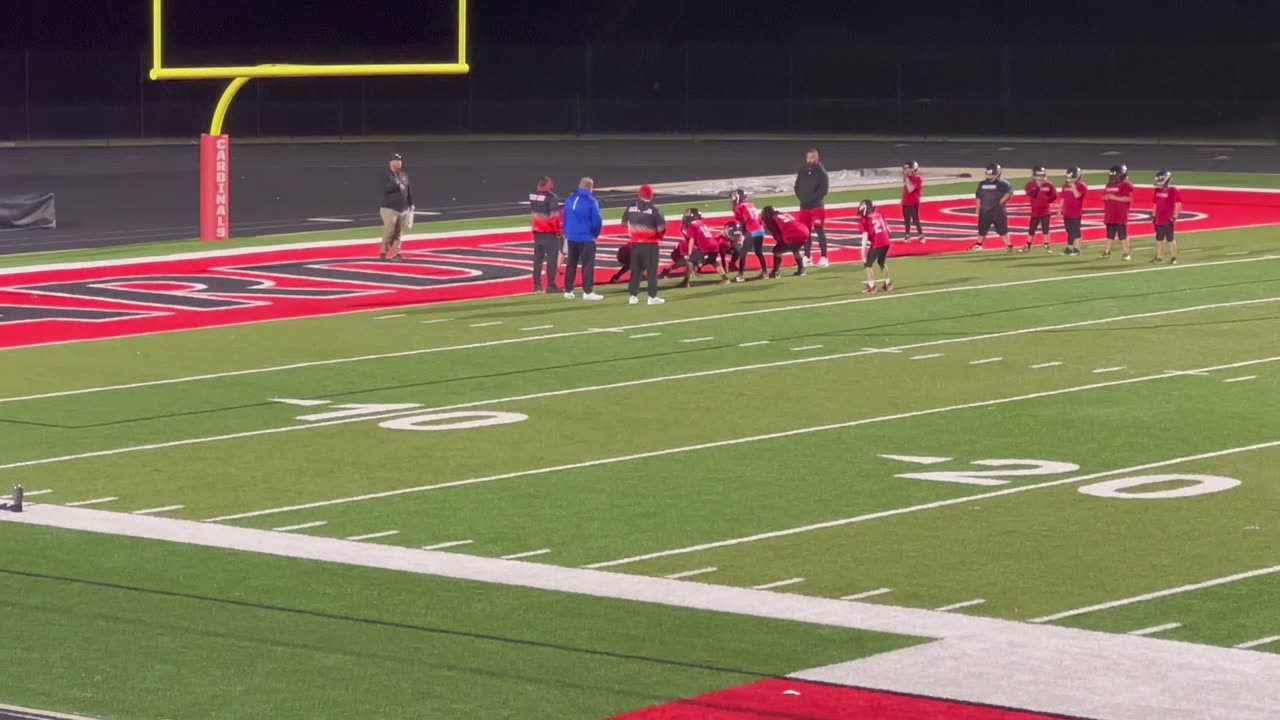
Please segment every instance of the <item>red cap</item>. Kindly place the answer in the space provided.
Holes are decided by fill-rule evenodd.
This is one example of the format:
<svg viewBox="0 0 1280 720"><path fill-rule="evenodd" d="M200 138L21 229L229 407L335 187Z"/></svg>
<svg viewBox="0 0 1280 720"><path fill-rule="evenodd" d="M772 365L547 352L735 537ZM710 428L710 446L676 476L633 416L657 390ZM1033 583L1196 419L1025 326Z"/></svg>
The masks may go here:
<svg viewBox="0 0 1280 720"><path fill-rule="evenodd" d="M654 190L650 185L646 184L641 186L639 189L638 194L641 199L652 199L654 196Z"/></svg>

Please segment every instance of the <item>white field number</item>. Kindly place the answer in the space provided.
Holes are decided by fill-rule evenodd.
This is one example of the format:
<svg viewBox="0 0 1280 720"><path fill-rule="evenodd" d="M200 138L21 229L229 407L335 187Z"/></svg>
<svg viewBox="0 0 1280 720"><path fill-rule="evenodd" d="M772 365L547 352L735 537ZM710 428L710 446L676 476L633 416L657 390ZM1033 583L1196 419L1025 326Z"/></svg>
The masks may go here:
<svg viewBox="0 0 1280 720"><path fill-rule="evenodd" d="M1079 493L1102 498L1127 499L1172 499L1199 496L1230 490L1240 485L1240 480L1224 476L1180 473L1122 477L1084 485L1078 488ZM985 486L999 486L1011 482L1002 478L1060 475L1074 472L1080 469L1078 465L1069 462L1023 459L986 459L974 461L970 465L999 468L994 470L958 470L915 472L895 475L899 478ZM917 460L908 456L889 456L895 459L931 464L946 460L943 458L922 457ZM1172 483L1183 483L1176 487L1145 491L1140 488L1155 485L1166 485Z"/></svg>
<svg viewBox="0 0 1280 720"><path fill-rule="evenodd" d="M426 431L459 430L510 424L527 420L528 416L520 413L488 411L459 411L455 412L432 413L408 417L395 418L379 423L379 427L396 430Z"/></svg>

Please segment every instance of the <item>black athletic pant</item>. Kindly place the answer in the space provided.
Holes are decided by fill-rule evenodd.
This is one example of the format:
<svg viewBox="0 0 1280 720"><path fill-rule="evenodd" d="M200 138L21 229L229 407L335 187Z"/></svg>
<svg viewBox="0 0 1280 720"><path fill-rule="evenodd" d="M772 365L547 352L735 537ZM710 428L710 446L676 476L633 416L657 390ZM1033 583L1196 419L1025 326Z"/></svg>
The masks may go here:
<svg viewBox="0 0 1280 720"><path fill-rule="evenodd" d="M655 243L638 243L632 243L630 268L631 272L629 280L629 294L636 297L639 293L641 273L647 278L647 291L649 298L658 297L658 287L657 283L659 259L659 246Z"/></svg>
<svg viewBox="0 0 1280 720"><path fill-rule="evenodd" d="M545 288L553 291L556 287L561 240L557 234L545 232L534 232L533 282L535 290L543 290L542 273L545 262L546 272L546 279Z"/></svg>
<svg viewBox="0 0 1280 720"><path fill-rule="evenodd" d="M923 237L923 230L920 223L919 206L907 206L903 205L902 209L904 221L904 238L909 238L911 233L912 224L914 223L918 236Z"/></svg>
<svg viewBox="0 0 1280 720"><path fill-rule="evenodd" d="M577 271L580 264L582 269L582 286L585 293L590 294L594 291L594 283L595 261L597 247L595 242L570 242L568 244L568 252L566 266L565 291L572 292L575 288Z"/></svg>
<svg viewBox="0 0 1280 720"><path fill-rule="evenodd" d="M806 258L811 257L812 251L813 237L816 233L821 254L824 258L828 256L828 241L825 232L825 226L819 225L811 229L811 234L804 246L804 255Z"/></svg>

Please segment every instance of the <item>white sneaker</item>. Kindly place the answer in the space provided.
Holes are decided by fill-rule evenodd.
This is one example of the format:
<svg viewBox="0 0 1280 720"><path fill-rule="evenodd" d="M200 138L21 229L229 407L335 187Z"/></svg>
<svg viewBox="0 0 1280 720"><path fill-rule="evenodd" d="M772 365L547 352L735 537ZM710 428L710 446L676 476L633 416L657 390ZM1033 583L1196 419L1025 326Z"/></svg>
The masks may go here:
<svg viewBox="0 0 1280 720"><path fill-rule="evenodd" d="M569 291L564 293L564 298L570 300L576 299L574 291Z"/></svg>
<svg viewBox="0 0 1280 720"><path fill-rule="evenodd" d="M1126 254L1122 256L1122 260L1125 261L1129 261L1131 260L1131 256L1130 254Z"/></svg>
<svg viewBox="0 0 1280 720"><path fill-rule="evenodd" d="M605 296L594 292L584 294L583 300L590 301L596 301L603 300Z"/></svg>
<svg viewBox="0 0 1280 720"><path fill-rule="evenodd" d="M629 299L629 304L633 305L639 303L639 299L637 295L632 295Z"/></svg>
<svg viewBox="0 0 1280 720"><path fill-rule="evenodd" d="M665 303L665 299L658 297L651 297L647 299L647 304L651 306L654 305L660 305Z"/></svg>
<svg viewBox="0 0 1280 720"><path fill-rule="evenodd" d="M818 267L823 268L827 268L830 264L828 258L824 255L817 263Z"/></svg>

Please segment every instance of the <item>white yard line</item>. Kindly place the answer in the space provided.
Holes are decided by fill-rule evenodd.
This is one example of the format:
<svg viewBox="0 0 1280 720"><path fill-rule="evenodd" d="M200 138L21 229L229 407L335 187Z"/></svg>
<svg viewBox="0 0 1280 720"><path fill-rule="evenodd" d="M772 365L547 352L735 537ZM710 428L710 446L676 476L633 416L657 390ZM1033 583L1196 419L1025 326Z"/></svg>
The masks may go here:
<svg viewBox="0 0 1280 720"><path fill-rule="evenodd" d="M1029 366L1032 369L1040 369L1059 366L1063 364L1062 362L1054 361L1052 362L1048 362L1036 364Z"/></svg>
<svg viewBox="0 0 1280 720"><path fill-rule="evenodd" d="M1181 627L1182 623L1173 622L1131 631L1126 634L1137 636L1145 636L1163 632Z"/></svg>
<svg viewBox="0 0 1280 720"><path fill-rule="evenodd" d="M936 608L936 611L941 612L946 612L980 605L986 603L985 599L974 599L972 600L960 602Z"/></svg>
<svg viewBox="0 0 1280 720"><path fill-rule="evenodd" d="M447 548L463 546L464 545L473 544L474 540L460 540L458 541L453 541L443 542L423 547L422 550L439 550Z"/></svg>
<svg viewBox="0 0 1280 720"><path fill-rule="evenodd" d="M67 507L78 507L102 504L118 500L119 498L114 496L110 496L74 502L64 503Z"/></svg>
<svg viewBox="0 0 1280 720"><path fill-rule="evenodd" d="M892 591L890 588L879 588L879 589L858 593L841 597L840 600L851 601L855 601L886 594Z"/></svg>
<svg viewBox="0 0 1280 720"><path fill-rule="evenodd" d="M186 506L180 504L178 505L172 505L134 511L132 514L139 515L149 515L169 512L182 509Z"/></svg>
<svg viewBox="0 0 1280 720"><path fill-rule="evenodd" d="M381 316L377 316L371 319L376 320L381 320L401 318L406 317L406 313L400 313L396 314L393 314Z"/></svg>
<svg viewBox="0 0 1280 720"><path fill-rule="evenodd" d="M766 345L770 344L770 341L764 340L762 341L756 341L741 343L736 346L738 347L753 347Z"/></svg>
<svg viewBox="0 0 1280 720"><path fill-rule="evenodd" d="M813 350L820 349L824 346L817 343L817 345L809 345L796 347L790 349L796 352Z"/></svg>
<svg viewBox="0 0 1280 720"><path fill-rule="evenodd" d="M399 534L400 531L396 530L390 530L388 531L384 531L347 537L346 540L353 541L361 541L380 538L393 536Z"/></svg>
<svg viewBox="0 0 1280 720"><path fill-rule="evenodd" d="M926 354L914 356L910 357L909 360L920 360L931 359L945 356L941 353L932 353L930 354Z"/></svg>
<svg viewBox="0 0 1280 720"><path fill-rule="evenodd" d="M714 336L704 336L702 337L683 339L679 342L686 343L696 343L710 341L715 339Z"/></svg>
<svg viewBox="0 0 1280 720"><path fill-rule="evenodd" d="M755 586L751 586L753 590L768 590L798 584L804 582L805 578L801 577L787 579L776 581Z"/></svg>
<svg viewBox="0 0 1280 720"><path fill-rule="evenodd" d="M1280 446L1280 440L1245 446L1112 470L960 497L833 520L812 524L651 553L591 564L584 566L591 569L612 567L665 557L675 556L769 540L919 512L926 511L1045 488L1081 483L1086 481L1200 460ZM1041 622L1057 618L1052 616L1031 622ZM1067 613L1064 617L1085 611ZM1125 380L1114 384L1125 384Z"/></svg>
<svg viewBox="0 0 1280 720"><path fill-rule="evenodd" d="M1163 373L1156 375L1091 384L957 405L939 407L760 435L743 437L695 445L663 449L636 454L512 472L502 474L380 492L210 518L206 522L219 522L397 496L437 490L593 467L702 450L840 429L974 408L998 405L1091 390L1184 376L1179 373ZM948 504L1014 492L1039 486L1032 485L985 495L965 497L942 502ZM1280 355L1269 358L1233 363L1229 367L1280 361ZM654 558L692 550L659 552ZM836 521L835 526L859 520L855 519ZM795 530L778 531L777 536L792 534ZM828 525L823 524L805 529L817 529ZM726 541L726 544L735 544L739 541ZM717 547L721 544L712 544L706 547ZM903 511L890 511L896 514Z"/></svg>
<svg viewBox="0 0 1280 720"><path fill-rule="evenodd" d="M1257 375L1249 375L1233 378L1223 380L1224 383L1231 383L1242 382L1252 380L1257 378Z"/></svg>
<svg viewBox="0 0 1280 720"><path fill-rule="evenodd" d="M994 358L989 358L971 361L968 363L971 365L979 365L993 363L1002 361L1004 359L1001 357L992 357Z"/></svg>
<svg viewBox="0 0 1280 720"><path fill-rule="evenodd" d="M541 549L501 556L503 560L512 560L529 557L539 556L547 554L552 551L548 548Z"/></svg>
<svg viewBox="0 0 1280 720"><path fill-rule="evenodd" d="M356 422L383 420L411 415L453 410L607 390L753 370L858 357L873 353L855 351L707 370L600 385L571 388L469 402L433 408L422 408L286 426L97 451L0 465L1 470L137 452L284 433ZM902 350L957 343L971 342L1127 320L1279 301L1280 297L1205 305L1036 327L979 335L943 339L900 346ZM1241 367L1271 361L1262 360L1224 366L1220 368Z"/></svg>
<svg viewBox="0 0 1280 720"><path fill-rule="evenodd" d="M522 328L521 327L521 331L526 332L542 330L546 330L553 329L555 325L540 325L538 326L533 326Z"/></svg>
<svg viewBox="0 0 1280 720"><path fill-rule="evenodd" d="M275 531L282 532L287 532L318 527L326 525L328 521L315 521L274 528Z"/></svg>
<svg viewBox="0 0 1280 720"><path fill-rule="evenodd" d="M1117 600L1079 608L1032 619L1027 622L1034 623L1045 623L1095 612L1204 589L1280 572L1280 565L1273 566L1227 576L1192 584L1185 585ZM1280 441L1251 448L1256 449L1280 445Z"/></svg>
<svg viewBox="0 0 1280 720"><path fill-rule="evenodd" d="M629 339L640 339L654 337L659 336L663 333L657 332L652 332L646 333L637 334L629 336Z"/></svg>
<svg viewBox="0 0 1280 720"><path fill-rule="evenodd" d="M1238 644L1232 647L1239 649L1248 649L1278 642L1280 642L1280 634Z"/></svg>
<svg viewBox="0 0 1280 720"><path fill-rule="evenodd" d="M679 579L698 576L718 571L718 567L705 567L703 568L695 569L671 574L664 576L668 579Z"/></svg>
<svg viewBox="0 0 1280 720"><path fill-rule="evenodd" d="M70 396L251 375L314 367L480 348L598 334L600 330L589 329L480 342L303 362L131 383L75 389L4 398L0 398L1 403ZM608 328L614 331L625 331L776 313L838 306L863 302L927 296L942 293L965 292L1086 279L1114 277L1127 274L1160 271L1166 268L1143 268L1129 270L1032 279L991 284L894 293L873 298L857 297L831 301L759 309ZM1182 269L1212 267L1220 265L1277 260L1280 256L1262 256L1253 258L1219 261L1188 266ZM870 348L867 352L890 352ZM443 322L447 320L430 320L423 323Z"/></svg>
<svg viewBox="0 0 1280 720"><path fill-rule="evenodd" d="M1127 368L1124 366L1115 366L1111 367L1100 368L1093 370L1093 374L1102 374L1121 371L1125 370Z"/></svg>
<svg viewBox="0 0 1280 720"><path fill-rule="evenodd" d="M488 322L473 323L468 327L477 328L489 327L493 326L502 325L505 321L486 321Z"/></svg>

